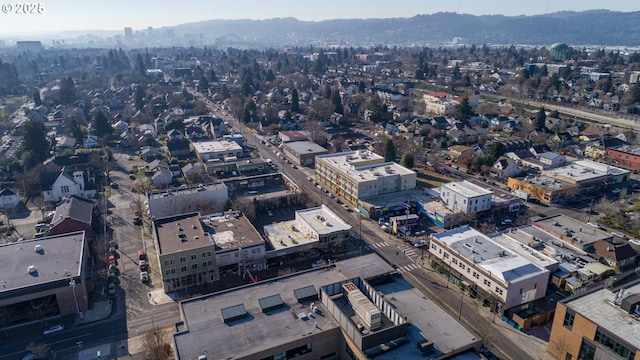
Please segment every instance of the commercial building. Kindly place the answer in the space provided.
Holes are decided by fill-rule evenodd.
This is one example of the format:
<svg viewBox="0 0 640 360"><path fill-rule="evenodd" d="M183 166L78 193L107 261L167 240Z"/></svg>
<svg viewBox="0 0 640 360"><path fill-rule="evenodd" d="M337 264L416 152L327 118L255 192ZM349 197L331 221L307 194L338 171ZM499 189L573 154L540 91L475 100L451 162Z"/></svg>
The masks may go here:
<svg viewBox="0 0 640 360"><path fill-rule="evenodd" d="M265 242L250 222L239 212L230 211L201 216L197 213L183 214L154 220L155 239L157 245L159 261L165 293L213 282L226 277L239 275L252 277L251 272L262 270L266 267L265 254Z"/></svg>
<svg viewBox="0 0 640 360"><path fill-rule="evenodd" d="M295 220L270 224L263 227L264 232L269 244L269 250L266 257L270 260L277 259L303 257L307 254L316 252L320 250L327 251L333 248L342 246L349 236L352 227L343 220L325 205L319 207L295 211Z"/></svg>
<svg viewBox="0 0 640 360"><path fill-rule="evenodd" d="M180 302L181 323L173 339L176 358L180 360L197 358L204 355L218 359L344 359L362 359L375 357L379 359L410 359L422 357L438 360L467 352L473 352L479 348L481 340L460 325L456 319L445 312L414 288L403 286L391 266L375 254L371 254L339 262L327 269L314 269L266 281L220 293Z"/></svg>
<svg viewBox="0 0 640 360"><path fill-rule="evenodd" d="M0 265L2 272L0 294L0 307L7 309L8 318L3 319L5 328L30 321L40 321L44 318L75 314L79 315L88 308L88 294L92 287L90 283L89 251L84 232L75 232L66 234L10 243L0 246ZM35 306L40 307L39 313L29 315L30 310Z"/></svg>
<svg viewBox="0 0 640 360"><path fill-rule="evenodd" d="M153 222L156 248L164 292L170 292L217 281L220 278L215 255L216 248L209 234L205 232L199 220L201 216L197 213L191 213L157 219Z"/></svg>
<svg viewBox="0 0 640 360"><path fill-rule="evenodd" d="M503 310L524 304L544 297L549 277L550 271L531 260L499 244L480 232L468 226L465 226L432 235L429 248L431 256L431 264L433 268L446 274L450 282L460 286L471 295L480 299L497 313L502 314Z"/></svg>
<svg viewBox="0 0 640 360"><path fill-rule="evenodd" d="M214 211L221 211L228 200L228 193L227 186L221 182L216 183L204 184L187 187L170 188L165 191L158 191L149 193L145 202L150 217L159 218L196 211L199 208L206 207Z"/></svg>
<svg viewBox="0 0 640 360"><path fill-rule="evenodd" d="M455 212L457 210L469 214L483 212L491 209L493 196L493 192L465 180L462 181L443 184L441 188L441 198L445 205L449 207Z"/></svg>
<svg viewBox="0 0 640 360"><path fill-rule="evenodd" d="M609 286L597 287L578 295L567 298L558 302L556 306L555 316L551 330L547 351L558 359L582 359L586 360L603 359L624 359L629 360L640 359L640 329L638 325L640 301L640 280L636 280L621 287L613 288Z"/></svg>
<svg viewBox="0 0 640 360"><path fill-rule="evenodd" d="M200 221L206 236L210 237L214 245L216 262L221 278L237 275L252 278L251 272L266 269L265 252L265 241L246 217L239 212L233 211L226 212L207 215L201 217Z"/></svg>
<svg viewBox="0 0 640 360"><path fill-rule="evenodd" d="M358 200L383 194L413 189L416 184L416 173L393 162L384 162L384 157L365 150L354 151L317 156L315 161L316 179L326 187L334 192L345 201L352 204L357 204Z"/></svg>
<svg viewBox="0 0 640 360"><path fill-rule="evenodd" d="M562 247L570 247L585 252L594 252L593 244L598 241L610 240L614 237L609 233L568 216L559 213L558 215L536 219L530 223L532 226L555 236L562 242Z"/></svg>
<svg viewBox="0 0 640 360"><path fill-rule="evenodd" d="M295 141L293 142L287 142L283 144L281 149L284 155L294 163L301 166L314 167L315 157L321 155L328 154L328 150L321 146L311 141Z"/></svg>
<svg viewBox="0 0 640 360"><path fill-rule="evenodd" d="M223 141L212 141L196 142L192 143L196 155L199 160L206 164L209 161L217 162L218 161L230 161L241 157L243 152L242 146L233 141L221 140Z"/></svg>

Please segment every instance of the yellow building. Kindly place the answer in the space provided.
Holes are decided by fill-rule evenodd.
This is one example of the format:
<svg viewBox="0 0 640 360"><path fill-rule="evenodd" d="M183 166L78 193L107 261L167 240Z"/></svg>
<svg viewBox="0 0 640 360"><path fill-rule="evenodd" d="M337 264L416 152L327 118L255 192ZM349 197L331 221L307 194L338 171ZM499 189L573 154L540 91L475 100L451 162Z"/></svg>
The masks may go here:
<svg viewBox="0 0 640 360"><path fill-rule="evenodd" d="M507 186L513 190L523 190L528 192L531 196L531 198L536 199L543 203L548 205L557 200L557 198L573 192L574 187L568 184L562 182L556 179L544 176L538 176L527 179L508 178Z"/></svg>

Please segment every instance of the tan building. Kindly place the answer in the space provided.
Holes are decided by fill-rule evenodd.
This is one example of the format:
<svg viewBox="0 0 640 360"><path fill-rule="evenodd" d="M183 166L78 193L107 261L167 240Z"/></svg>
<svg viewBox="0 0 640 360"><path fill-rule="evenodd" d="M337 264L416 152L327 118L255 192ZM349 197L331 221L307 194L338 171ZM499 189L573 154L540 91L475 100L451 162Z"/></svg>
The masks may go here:
<svg viewBox="0 0 640 360"><path fill-rule="evenodd" d="M601 359L615 359L640 360L640 333L638 329L638 306L640 306L640 281L636 280L623 288L597 287L579 295L570 297L557 303L547 351L558 359L582 359L586 360Z"/></svg>
<svg viewBox="0 0 640 360"><path fill-rule="evenodd" d="M215 254L215 245L209 235L205 233L199 220L200 216L197 212L158 219L154 220L155 239L164 292L170 292L217 281L219 277Z"/></svg>
<svg viewBox="0 0 640 360"><path fill-rule="evenodd" d="M315 163L316 179L328 189L335 193L348 203L357 204L358 199L365 198L412 189L416 187L416 173L394 162L385 162L383 157L372 152L364 150L346 152L317 156Z"/></svg>

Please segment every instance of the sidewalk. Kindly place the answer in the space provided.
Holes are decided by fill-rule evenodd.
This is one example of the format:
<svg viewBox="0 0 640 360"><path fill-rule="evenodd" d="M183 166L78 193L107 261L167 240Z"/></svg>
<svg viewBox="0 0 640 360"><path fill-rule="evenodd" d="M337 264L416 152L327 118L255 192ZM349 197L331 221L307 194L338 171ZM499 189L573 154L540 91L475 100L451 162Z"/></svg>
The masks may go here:
<svg viewBox="0 0 640 360"><path fill-rule="evenodd" d="M87 310L83 313L82 318L77 318L75 324L78 326L92 322L98 321L106 318L111 315L112 309L112 300L107 300L93 303L93 308Z"/></svg>

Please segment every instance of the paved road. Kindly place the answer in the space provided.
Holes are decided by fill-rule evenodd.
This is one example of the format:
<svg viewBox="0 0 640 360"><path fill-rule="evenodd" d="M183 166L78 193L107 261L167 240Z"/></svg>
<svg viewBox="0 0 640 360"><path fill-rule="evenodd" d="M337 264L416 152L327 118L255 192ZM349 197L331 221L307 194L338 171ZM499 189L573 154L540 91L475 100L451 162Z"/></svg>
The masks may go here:
<svg viewBox="0 0 640 360"><path fill-rule="evenodd" d="M274 154L273 148L261 143L262 138L246 128L233 119L222 114L218 114L245 136L247 142L257 148L264 159L270 158L279 166L283 173L306 192L318 203L323 202L352 226L355 232L359 233L362 225L362 237L369 249L376 252L396 267L399 273L414 286L432 298L453 315L458 316L459 307L451 305L460 303L460 297L452 285L449 289L442 285L444 277L431 271L428 267L428 259L422 258L426 252L409 245L397 238L381 231L377 223L368 219L361 219L346 210L323 194L306 178L314 172L307 169L294 169ZM504 359L553 359L546 351L546 342L524 334L515 332L498 318L494 324L493 314L468 297L462 296L464 315L460 320L469 329L484 339L486 344Z"/></svg>

